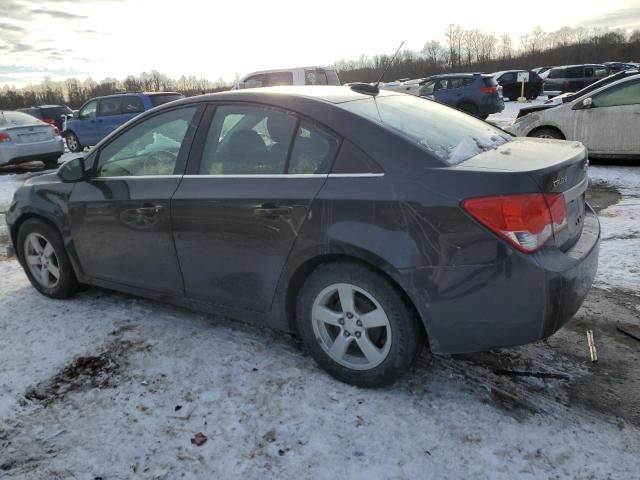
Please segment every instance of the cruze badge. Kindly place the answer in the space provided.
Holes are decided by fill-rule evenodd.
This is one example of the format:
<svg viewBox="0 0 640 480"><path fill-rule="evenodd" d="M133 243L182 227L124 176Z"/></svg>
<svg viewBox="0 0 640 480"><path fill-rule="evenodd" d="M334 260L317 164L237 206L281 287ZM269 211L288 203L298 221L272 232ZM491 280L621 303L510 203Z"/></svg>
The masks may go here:
<svg viewBox="0 0 640 480"><path fill-rule="evenodd" d="M553 186L554 188L565 183L566 183L567 179L566 175L565 177L560 177L554 180L553 182Z"/></svg>

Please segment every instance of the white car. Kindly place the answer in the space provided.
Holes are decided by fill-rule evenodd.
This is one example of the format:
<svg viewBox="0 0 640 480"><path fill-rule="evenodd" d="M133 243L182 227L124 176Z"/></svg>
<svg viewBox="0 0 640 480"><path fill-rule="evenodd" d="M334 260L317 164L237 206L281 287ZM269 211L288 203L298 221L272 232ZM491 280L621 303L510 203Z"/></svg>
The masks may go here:
<svg viewBox="0 0 640 480"><path fill-rule="evenodd" d="M335 69L322 67L304 67L258 71L250 73L241 79L235 88L241 89L248 88L256 88L272 86L313 85L333 85L337 86L341 85L339 78Z"/></svg>
<svg viewBox="0 0 640 480"><path fill-rule="evenodd" d="M612 157L640 156L640 78L634 76L608 84L598 89L587 93L571 101L557 106L551 105L530 112L517 118L510 130L515 135L541 138L575 140L582 142L588 149L591 156Z"/></svg>

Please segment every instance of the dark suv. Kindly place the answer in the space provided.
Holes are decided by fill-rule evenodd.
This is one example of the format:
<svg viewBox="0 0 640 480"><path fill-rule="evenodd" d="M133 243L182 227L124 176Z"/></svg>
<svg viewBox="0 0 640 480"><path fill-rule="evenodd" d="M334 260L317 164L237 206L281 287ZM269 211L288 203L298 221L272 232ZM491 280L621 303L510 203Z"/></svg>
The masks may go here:
<svg viewBox="0 0 640 480"><path fill-rule="evenodd" d="M572 65L552 68L549 72L544 84L544 90L566 92L575 92L609 75L609 70L604 64L585 64L583 65Z"/></svg>
<svg viewBox="0 0 640 480"><path fill-rule="evenodd" d="M25 113L45 122L55 126L62 132L63 127L63 123L65 116L74 113L68 106L56 105L42 105L33 107L17 109L18 111Z"/></svg>
<svg viewBox="0 0 640 480"><path fill-rule="evenodd" d="M504 102L502 96L501 88L492 76L476 73L471 74L447 74L432 76L425 79L421 84L419 95L456 108L481 119L485 119L491 114L501 112L504 108Z"/></svg>

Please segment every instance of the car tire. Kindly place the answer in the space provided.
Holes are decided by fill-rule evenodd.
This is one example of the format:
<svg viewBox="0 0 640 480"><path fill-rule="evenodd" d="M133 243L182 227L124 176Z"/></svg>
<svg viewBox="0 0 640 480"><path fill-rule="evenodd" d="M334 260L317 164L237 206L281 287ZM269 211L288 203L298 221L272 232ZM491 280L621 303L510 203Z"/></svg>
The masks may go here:
<svg viewBox="0 0 640 480"><path fill-rule="evenodd" d="M478 108L474 105L469 103L467 103L457 106L458 110L462 111L470 115L477 117L481 116L480 115Z"/></svg>
<svg viewBox="0 0 640 480"><path fill-rule="evenodd" d="M528 135L529 137L538 138L565 140L565 137L561 133L556 130L552 129L542 128L535 131Z"/></svg>
<svg viewBox="0 0 640 480"><path fill-rule="evenodd" d="M309 353L319 365L337 379L345 383L361 387L381 387L393 383L406 371L418 356L424 344L424 330L414 312L408 307L401 294L385 277L361 265L352 263L333 263L319 266L307 278L297 298L296 315L298 330ZM346 299L344 308L341 299Z"/></svg>
<svg viewBox="0 0 640 480"><path fill-rule="evenodd" d="M55 228L46 222L38 219L28 219L20 227L17 237L18 258L30 282L40 293L51 298L62 299L72 296L78 288L78 283L74 271L64 247L61 236Z"/></svg>
<svg viewBox="0 0 640 480"><path fill-rule="evenodd" d="M76 135L72 132L68 132L64 135L66 146L71 152L76 153L83 151L84 147L80 144L79 140Z"/></svg>

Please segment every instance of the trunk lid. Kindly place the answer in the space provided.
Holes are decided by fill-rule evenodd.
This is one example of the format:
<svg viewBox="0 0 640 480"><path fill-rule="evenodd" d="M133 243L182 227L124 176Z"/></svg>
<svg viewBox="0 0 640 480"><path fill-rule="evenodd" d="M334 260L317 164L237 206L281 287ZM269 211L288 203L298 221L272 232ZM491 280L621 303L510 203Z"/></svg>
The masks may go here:
<svg viewBox="0 0 640 480"><path fill-rule="evenodd" d="M492 170L499 172L524 172L533 179L542 193L563 193L566 205L567 227L555 233L555 244L562 250L567 250L577 241L582 232L585 210L585 194L588 184L587 168L588 160L586 148L579 142L524 138L515 138L511 141L495 149L479 154L459 164L454 168ZM503 192L507 194L514 192Z"/></svg>
<svg viewBox="0 0 640 480"><path fill-rule="evenodd" d="M42 142L50 140L54 137L52 126L45 124L35 124L33 125L24 125L4 128L3 131L9 135L14 143L19 144L29 144Z"/></svg>

